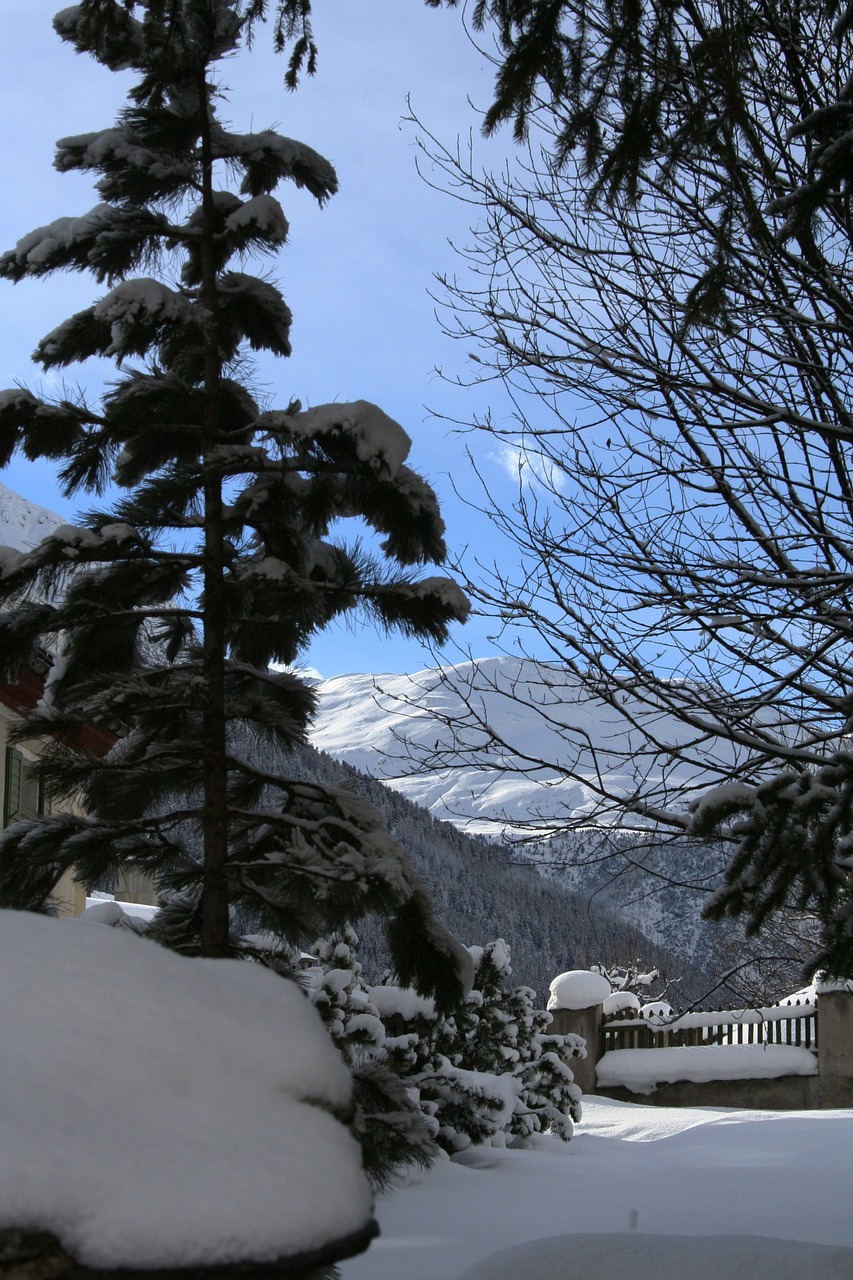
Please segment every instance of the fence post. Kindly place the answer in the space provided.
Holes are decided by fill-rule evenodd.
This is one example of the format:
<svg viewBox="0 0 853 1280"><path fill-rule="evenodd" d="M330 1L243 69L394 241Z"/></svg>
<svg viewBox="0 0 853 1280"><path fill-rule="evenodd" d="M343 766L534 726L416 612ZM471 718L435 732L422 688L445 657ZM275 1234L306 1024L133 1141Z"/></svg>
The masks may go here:
<svg viewBox="0 0 853 1280"><path fill-rule="evenodd" d="M603 1014L603 1006L600 1004L586 1009L556 1009L552 1011L551 1034L577 1034L586 1040L587 1055L585 1059L572 1059L570 1065L575 1081L584 1094L595 1093L595 1071L600 1051L600 1033Z"/></svg>
<svg viewBox="0 0 853 1280"><path fill-rule="evenodd" d="M820 991L817 1004L819 1084L820 1108L853 1108L853 991L843 990Z"/></svg>

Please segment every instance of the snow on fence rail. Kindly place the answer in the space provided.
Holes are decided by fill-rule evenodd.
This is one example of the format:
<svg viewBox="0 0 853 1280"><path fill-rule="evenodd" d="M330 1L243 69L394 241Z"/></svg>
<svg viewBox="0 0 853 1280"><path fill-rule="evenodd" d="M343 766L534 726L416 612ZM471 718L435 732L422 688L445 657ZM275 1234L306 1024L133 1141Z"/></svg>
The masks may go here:
<svg viewBox="0 0 853 1280"><path fill-rule="evenodd" d="M816 1004L807 999L789 1005L747 1010L692 1012L668 1019L659 1013L639 1014L627 1019L617 1014L603 1020L600 1032L600 1055L610 1051L624 1049L714 1045L763 1044L794 1045L817 1051L817 1027Z"/></svg>

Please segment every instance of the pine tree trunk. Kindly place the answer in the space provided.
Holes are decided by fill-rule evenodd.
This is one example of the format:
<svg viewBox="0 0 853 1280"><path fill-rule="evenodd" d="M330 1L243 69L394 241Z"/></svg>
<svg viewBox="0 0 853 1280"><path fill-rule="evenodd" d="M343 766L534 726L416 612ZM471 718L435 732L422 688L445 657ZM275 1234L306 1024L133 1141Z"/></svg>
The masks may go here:
<svg viewBox="0 0 853 1280"><path fill-rule="evenodd" d="M203 449L204 492L203 559L203 656L204 696L203 725L204 752L203 877L202 904L202 953L211 956L227 955L229 932L229 901L227 875L228 829L225 695L224 678L225 659L224 570L222 490L220 475L211 473L210 454L219 444L221 359L219 351L217 307L218 300L217 277L213 254L215 215L213 196L213 166L210 130L209 91L204 70L198 75L202 122L202 200L203 218L201 248L202 276L202 304L209 316L205 351Z"/></svg>

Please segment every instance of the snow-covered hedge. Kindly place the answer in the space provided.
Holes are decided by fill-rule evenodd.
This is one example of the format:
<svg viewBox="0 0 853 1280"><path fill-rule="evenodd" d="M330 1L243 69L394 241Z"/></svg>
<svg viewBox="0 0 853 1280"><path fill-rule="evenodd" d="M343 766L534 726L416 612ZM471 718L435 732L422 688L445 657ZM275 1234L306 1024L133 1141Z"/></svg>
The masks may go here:
<svg viewBox="0 0 853 1280"><path fill-rule="evenodd" d="M471 950L476 966L474 987L457 1013L445 1017L437 1013L433 1001L387 983L370 987L363 982L354 949L358 939L350 931L316 947L319 964L313 975L311 996L355 1076L359 1119L371 1173L382 1175L380 1156L392 1154L399 1138L398 1159L429 1164L440 1146L450 1154L475 1144L514 1145L535 1133L547 1131L567 1141L580 1114L580 1091L573 1081L570 1059L585 1056L585 1043L577 1036L549 1036L550 1014L535 1007L535 994L529 987L504 988L511 974L509 946L502 940ZM382 1101L377 1081L385 1087L396 1081L398 1087L391 1100Z"/></svg>

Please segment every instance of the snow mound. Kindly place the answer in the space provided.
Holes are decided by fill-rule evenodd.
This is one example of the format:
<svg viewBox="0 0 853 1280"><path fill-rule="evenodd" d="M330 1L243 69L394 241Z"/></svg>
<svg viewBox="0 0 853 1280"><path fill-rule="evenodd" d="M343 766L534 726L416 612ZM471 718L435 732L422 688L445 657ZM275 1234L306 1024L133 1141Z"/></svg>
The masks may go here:
<svg viewBox="0 0 853 1280"><path fill-rule="evenodd" d="M617 1276L635 1280L722 1280L735 1274L749 1276L750 1280L780 1280L785 1277L812 1276L825 1280L848 1280L853 1273L853 1249L748 1235L678 1236L631 1234L583 1233L532 1241L494 1254L465 1271L458 1280L516 1280L523 1275L526 1280L566 1280L570 1276L583 1276L585 1280L613 1280Z"/></svg>
<svg viewBox="0 0 853 1280"><path fill-rule="evenodd" d="M572 970L559 975L550 983L550 996L547 1007L549 1011L557 1009L579 1010L593 1007L602 1003L611 993L611 985L608 979L599 973L585 970Z"/></svg>
<svg viewBox="0 0 853 1280"><path fill-rule="evenodd" d="M853 991L853 979L847 978L838 978L827 975L819 975L815 985L816 994L828 994L839 991L845 992L849 992Z"/></svg>
<svg viewBox="0 0 853 1280"><path fill-rule="evenodd" d="M611 1015L622 1012L639 1012L641 1005L639 998L633 992L616 991L606 997L603 1002L603 1015Z"/></svg>
<svg viewBox="0 0 853 1280"><path fill-rule="evenodd" d="M664 1000L658 1000L643 1005L640 1010L640 1016L652 1023L662 1024L673 1018L674 1011L670 1003Z"/></svg>
<svg viewBox="0 0 853 1280"><path fill-rule="evenodd" d="M407 1021L420 1017L431 1019L436 1017L435 1002L432 998L421 996L412 989L388 985L380 985L368 988L368 997L383 1019L398 1016Z"/></svg>
<svg viewBox="0 0 853 1280"><path fill-rule="evenodd" d="M296 985L248 962L183 958L129 932L11 911L0 913L0 1228L49 1229L81 1264L101 1269L183 1267L288 1258L371 1231L371 1199L356 1141L330 1111L348 1106L351 1081L317 1014Z"/></svg>
<svg viewBox="0 0 853 1280"><path fill-rule="evenodd" d="M657 1085L685 1081L700 1083L712 1081L750 1079L773 1079L785 1076L810 1076L818 1073L817 1055L808 1049L794 1045L725 1045L632 1049L605 1052L596 1065L596 1084L603 1088L623 1086L639 1094L652 1094Z"/></svg>

